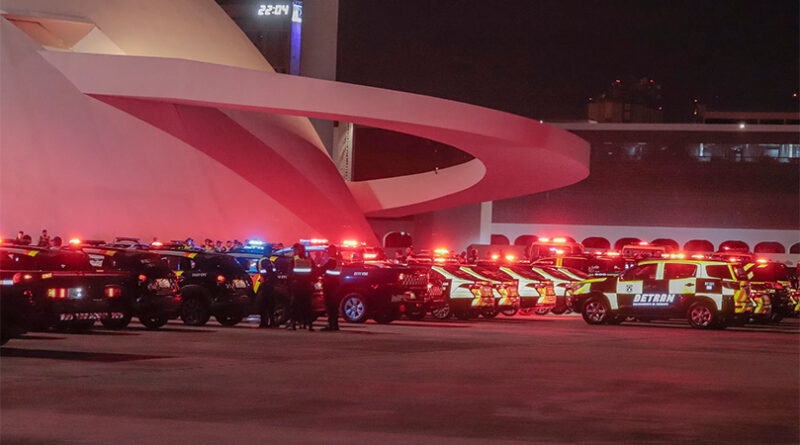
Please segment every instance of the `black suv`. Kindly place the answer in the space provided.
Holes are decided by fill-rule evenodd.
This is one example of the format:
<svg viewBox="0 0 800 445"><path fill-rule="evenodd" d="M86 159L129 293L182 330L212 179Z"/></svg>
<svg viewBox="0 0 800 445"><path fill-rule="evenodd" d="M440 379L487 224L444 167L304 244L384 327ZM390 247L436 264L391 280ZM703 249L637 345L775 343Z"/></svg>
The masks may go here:
<svg viewBox="0 0 800 445"><path fill-rule="evenodd" d="M4 341L7 334L27 330L43 330L52 327L68 328L80 330L89 329L96 320L124 318L124 313L117 309L124 294L123 284L127 274L118 272L98 270L92 266L86 253L78 250L54 250L23 246L2 245L0 249L0 276L3 286L3 307L10 307L12 311L23 310L24 315L3 312ZM7 328L5 323L7 319L12 323Z"/></svg>
<svg viewBox="0 0 800 445"><path fill-rule="evenodd" d="M101 321L105 328L120 329L128 325L133 315L148 329L157 329L179 315L181 300L176 276L158 254L149 251L127 248L113 248L100 245L96 246L82 246L82 250L88 254L93 265L99 269L119 271L127 273L127 278L124 283L125 289L124 296L121 300L121 309L125 315L122 319L110 319Z"/></svg>
<svg viewBox="0 0 800 445"><path fill-rule="evenodd" d="M177 275L181 296L180 317L186 325L201 326L206 324L212 314L220 324L232 327L252 312L254 301L252 282L247 272L236 260L227 255L179 248L165 248L150 250L161 257Z"/></svg>

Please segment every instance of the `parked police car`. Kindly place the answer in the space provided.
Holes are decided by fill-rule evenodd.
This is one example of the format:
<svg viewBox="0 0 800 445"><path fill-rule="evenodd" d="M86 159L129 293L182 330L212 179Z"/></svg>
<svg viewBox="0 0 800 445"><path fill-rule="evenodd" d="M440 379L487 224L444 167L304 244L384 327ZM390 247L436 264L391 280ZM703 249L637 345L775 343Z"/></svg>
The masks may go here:
<svg viewBox="0 0 800 445"><path fill-rule="evenodd" d="M151 250L163 259L177 275L181 296L180 316L185 324L193 326L204 326L212 315L223 326L233 326L252 312L254 301L251 278L238 262L229 256L222 254L183 249L177 246Z"/></svg>
<svg viewBox="0 0 800 445"><path fill-rule="evenodd" d="M764 310L760 311L766 320L777 322L786 317L797 317L800 312L800 291L797 286L796 277L793 277L789 268L783 264L764 260L757 260L756 262L747 264L743 267L747 278L750 282L751 290L758 294L763 294L769 299L770 305L769 312Z"/></svg>
<svg viewBox="0 0 800 445"><path fill-rule="evenodd" d="M95 243L86 242L79 247L89 255L91 263L99 269L125 272L127 276L124 282L124 296L119 299L119 309L125 314L122 319L101 320L105 328L120 329L126 327L135 315L147 329L157 329L166 324L169 319L176 318L179 314L181 300L176 276L165 262L155 253L145 250L121 247L114 248Z"/></svg>
<svg viewBox="0 0 800 445"><path fill-rule="evenodd" d="M693 328L714 328L747 321L751 315L754 305L750 295L749 285L740 280L741 275L729 263L713 261L667 260L646 260L617 277L594 278L582 281L568 290L568 305L582 314L585 321L590 324L619 324L629 316L644 320L686 318Z"/></svg>
<svg viewBox="0 0 800 445"><path fill-rule="evenodd" d="M2 281L2 292L3 306L13 311L22 310L24 315L3 312L3 324L4 340L15 333L27 330L41 330L53 327L82 330L90 328L96 320L121 319L124 315L118 308L118 302L122 297L125 274L111 271L99 271L92 266L87 255L81 251L55 250L26 246L2 245L0 249L0 277ZM6 319L11 323L6 326Z"/></svg>
<svg viewBox="0 0 800 445"><path fill-rule="evenodd" d="M453 315L460 319L474 318L481 314L495 312L494 286L489 280L479 278L475 275L464 270L462 265L457 264L431 265L430 272L431 292L443 295L444 299L442 306L431 311L436 319L446 319Z"/></svg>

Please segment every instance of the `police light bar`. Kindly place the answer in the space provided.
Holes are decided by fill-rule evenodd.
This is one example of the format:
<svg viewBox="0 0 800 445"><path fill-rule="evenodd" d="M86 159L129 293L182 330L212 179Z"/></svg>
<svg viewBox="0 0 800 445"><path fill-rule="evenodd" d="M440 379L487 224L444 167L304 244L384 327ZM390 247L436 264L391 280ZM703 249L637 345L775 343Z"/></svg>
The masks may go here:
<svg viewBox="0 0 800 445"><path fill-rule="evenodd" d="M344 240L341 242L341 246L344 247L348 247L353 248L358 247L359 243L358 241L349 239L348 240Z"/></svg>
<svg viewBox="0 0 800 445"><path fill-rule="evenodd" d="M700 254L693 254L691 257L695 259L704 259L705 257L704 255Z"/></svg>
<svg viewBox="0 0 800 445"><path fill-rule="evenodd" d="M650 244L646 241L640 241L638 244L641 246L646 246Z"/></svg>
<svg viewBox="0 0 800 445"><path fill-rule="evenodd" d="M365 260L377 259L377 253L364 253L363 257L364 257Z"/></svg>
<svg viewBox="0 0 800 445"><path fill-rule="evenodd" d="M760 258L756 260L758 263L765 264L769 261L768 260L763 258Z"/></svg>
<svg viewBox="0 0 800 445"><path fill-rule="evenodd" d="M545 237L542 237L538 238L538 241L541 242L549 242L550 240L549 238Z"/></svg>
<svg viewBox="0 0 800 445"><path fill-rule="evenodd" d="M558 255L562 255L564 254L564 250L560 249L554 249L554 250L557 256Z"/></svg>
<svg viewBox="0 0 800 445"><path fill-rule="evenodd" d="M447 249L445 248L438 248L434 250L434 253L438 255L447 255L451 252Z"/></svg>
<svg viewBox="0 0 800 445"><path fill-rule="evenodd" d="M266 243L264 241L253 239L248 242L248 245L257 246L262 246Z"/></svg>
<svg viewBox="0 0 800 445"><path fill-rule="evenodd" d="M443 263L447 260L444 258L438 257L440 258L434 258L434 262L441 263Z"/></svg>
<svg viewBox="0 0 800 445"><path fill-rule="evenodd" d="M685 254L681 253L677 253L675 254L671 254L670 257L672 259L683 259L685 258Z"/></svg>
<svg viewBox="0 0 800 445"><path fill-rule="evenodd" d="M76 245L81 243L81 240L78 238L73 238L69 240L69 244L71 244Z"/></svg>
<svg viewBox="0 0 800 445"><path fill-rule="evenodd" d="M158 241L155 241L151 243L151 246L159 247L163 246L163 243Z"/></svg>
<svg viewBox="0 0 800 445"><path fill-rule="evenodd" d="M606 252L606 255L611 256L619 256L621 255L620 252L614 251L613 251Z"/></svg>
<svg viewBox="0 0 800 445"><path fill-rule="evenodd" d="M566 238L562 237L555 237L557 238L553 238L553 242L556 243L564 243L567 241Z"/></svg>
<svg viewBox="0 0 800 445"><path fill-rule="evenodd" d="M514 261L515 257L514 255L506 255L505 259L508 261Z"/></svg>
<svg viewBox="0 0 800 445"><path fill-rule="evenodd" d="M491 257L492 260L498 260L499 258L499 254L492 254Z"/></svg>
<svg viewBox="0 0 800 445"><path fill-rule="evenodd" d="M312 239L302 239L300 240L301 244L316 245L325 245L330 243L327 239L320 239L314 238Z"/></svg>

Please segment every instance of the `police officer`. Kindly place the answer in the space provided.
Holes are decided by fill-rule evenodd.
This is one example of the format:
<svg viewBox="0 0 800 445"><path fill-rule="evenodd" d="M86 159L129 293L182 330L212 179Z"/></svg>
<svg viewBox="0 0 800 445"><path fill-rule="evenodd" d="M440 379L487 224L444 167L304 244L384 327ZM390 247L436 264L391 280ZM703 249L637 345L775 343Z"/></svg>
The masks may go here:
<svg viewBox="0 0 800 445"><path fill-rule="evenodd" d="M296 330L296 324L307 327L309 331L313 331L311 316L311 301L313 289L314 264L308 257L304 246L299 243L295 243L292 248L293 250L293 257L290 265L288 278L290 287L291 297L290 307L291 319L290 323L287 325L287 329Z"/></svg>
<svg viewBox="0 0 800 445"><path fill-rule="evenodd" d="M259 327L264 328L274 328L278 327L275 315L275 308L276 304L275 297L274 286L277 279L276 274L269 258L265 257L260 259L259 264L259 274L256 278L260 281L257 296L257 309L261 319Z"/></svg>
<svg viewBox="0 0 800 445"><path fill-rule="evenodd" d="M50 245L50 238L46 229L44 229L38 240L37 245L37 246L42 247L49 247Z"/></svg>
<svg viewBox="0 0 800 445"><path fill-rule="evenodd" d="M338 319L339 315L338 309L339 305L338 291L339 285L339 276L341 272L341 258L338 248L334 245L330 245L326 252L326 260L321 268L324 272L323 279L323 288L324 298L328 322L328 326L322 329L325 331L339 331Z"/></svg>

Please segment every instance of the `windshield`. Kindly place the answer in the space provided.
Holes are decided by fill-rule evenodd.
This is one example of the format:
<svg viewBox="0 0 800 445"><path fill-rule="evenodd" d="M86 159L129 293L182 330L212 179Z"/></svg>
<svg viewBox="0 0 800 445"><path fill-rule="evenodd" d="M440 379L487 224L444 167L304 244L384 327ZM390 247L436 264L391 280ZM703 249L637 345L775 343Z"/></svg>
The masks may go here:
<svg viewBox="0 0 800 445"><path fill-rule="evenodd" d="M166 274L170 273L170 269L166 263L157 254L140 252L140 253L122 255L115 259L115 269L122 270L139 270L144 269L152 271L162 272Z"/></svg>
<svg viewBox="0 0 800 445"><path fill-rule="evenodd" d="M730 280L736 278L732 275L730 266L726 264L719 265L710 265L706 266L706 271L708 275L713 278L725 279Z"/></svg>

